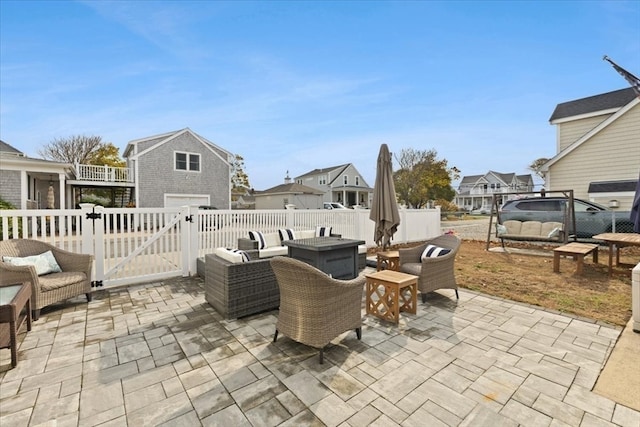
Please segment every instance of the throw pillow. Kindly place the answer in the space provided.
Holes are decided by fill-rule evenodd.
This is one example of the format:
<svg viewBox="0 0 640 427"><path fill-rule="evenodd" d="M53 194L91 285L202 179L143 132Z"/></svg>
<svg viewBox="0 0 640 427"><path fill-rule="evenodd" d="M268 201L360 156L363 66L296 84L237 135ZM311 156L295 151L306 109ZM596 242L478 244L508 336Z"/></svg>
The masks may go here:
<svg viewBox="0 0 640 427"><path fill-rule="evenodd" d="M279 229L278 231L281 242L283 242L289 240L295 240L296 238L295 233L293 229Z"/></svg>
<svg viewBox="0 0 640 427"><path fill-rule="evenodd" d="M242 262L248 262L251 260L249 255L246 251L238 249L228 249L232 252L241 256L242 260Z"/></svg>
<svg viewBox="0 0 640 427"><path fill-rule="evenodd" d="M332 231L332 227L316 226L316 231L315 236L317 237L321 237L330 236Z"/></svg>
<svg viewBox="0 0 640 427"><path fill-rule="evenodd" d="M62 271L53 254L50 250L42 254L24 257L15 257L3 256L3 261L15 266L20 266L31 265L35 267L38 276L51 273L56 273Z"/></svg>
<svg viewBox="0 0 640 427"><path fill-rule="evenodd" d="M258 231L249 231L249 237L250 239L258 242L258 248L259 250L267 248L266 247L266 242L263 233Z"/></svg>
<svg viewBox="0 0 640 427"><path fill-rule="evenodd" d="M508 231L507 227L501 224L496 224L496 234L497 236L501 236L507 234L508 232Z"/></svg>
<svg viewBox="0 0 640 427"><path fill-rule="evenodd" d="M430 245L427 245L421 256L421 260L427 259L429 258L433 258L445 255L451 252L451 249L447 249L443 248L433 245L429 244Z"/></svg>

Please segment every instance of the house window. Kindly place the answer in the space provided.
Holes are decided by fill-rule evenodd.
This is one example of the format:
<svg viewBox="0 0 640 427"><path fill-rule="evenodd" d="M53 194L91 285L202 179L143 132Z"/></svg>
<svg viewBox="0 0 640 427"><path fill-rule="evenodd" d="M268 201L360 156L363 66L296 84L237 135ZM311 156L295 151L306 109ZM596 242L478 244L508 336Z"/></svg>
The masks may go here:
<svg viewBox="0 0 640 427"><path fill-rule="evenodd" d="M344 185L348 185L348 177L349 176L345 175L343 177L343 183Z"/></svg>
<svg viewBox="0 0 640 427"><path fill-rule="evenodd" d="M318 181L319 185L326 185L327 181L327 179L326 175L323 175L318 177Z"/></svg>
<svg viewBox="0 0 640 427"><path fill-rule="evenodd" d="M359 176L356 176L355 179L355 185L358 186L359 186Z"/></svg>
<svg viewBox="0 0 640 427"><path fill-rule="evenodd" d="M194 171L200 171L200 154L193 153L175 152L175 170Z"/></svg>

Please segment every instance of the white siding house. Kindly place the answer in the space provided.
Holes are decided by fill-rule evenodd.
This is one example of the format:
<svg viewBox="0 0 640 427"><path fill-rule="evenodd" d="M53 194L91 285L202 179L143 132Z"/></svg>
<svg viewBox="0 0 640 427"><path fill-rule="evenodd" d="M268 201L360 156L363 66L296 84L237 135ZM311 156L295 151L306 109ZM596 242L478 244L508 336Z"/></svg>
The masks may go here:
<svg viewBox="0 0 640 427"><path fill-rule="evenodd" d="M608 206L617 207L622 210L630 210L635 185L640 173L640 99L631 88L616 91L558 104L550 119L550 123L557 126L557 154L546 163L541 169L545 177L545 186L549 191L574 189L574 197L586 199Z"/></svg>
<svg viewBox="0 0 640 427"><path fill-rule="evenodd" d="M323 194L323 202L338 202L348 207L356 205L363 207L370 207L373 194L373 189L366 182L352 163L332 167L313 170L295 178L295 183L320 190Z"/></svg>

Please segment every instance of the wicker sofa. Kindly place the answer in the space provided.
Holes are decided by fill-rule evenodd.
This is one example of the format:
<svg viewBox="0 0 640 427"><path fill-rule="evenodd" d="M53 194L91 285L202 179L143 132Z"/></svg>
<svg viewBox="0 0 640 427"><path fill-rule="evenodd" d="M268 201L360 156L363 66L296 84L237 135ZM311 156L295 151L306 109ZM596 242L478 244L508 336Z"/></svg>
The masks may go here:
<svg viewBox="0 0 640 427"><path fill-rule="evenodd" d="M17 283L30 282L32 290L31 304L34 320L38 319L42 308L82 294L86 295L87 301L91 301L91 275L93 260L93 255L75 253L63 250L47 243L30 239L11 239L0 242L0 286ZM16 265L3 261L4 257L20 258L43 254L47 251L51 251L61 271L47 274L39 275L34 265Z"/></svg>
<svg viewBox="0 0 640 427"><path fill-rule="evenodd" d="M224 258L215 253L205 255L205 299L211 305L226 319L233 319L247 316L269 310L279 308L279 289L268 258L258 259L258 251L247 251L252 260L245 262L235 262Z"/></svg>
<svg viewBox="0 0 640 427"><path fill-rule="evenodd" d="M265 244L265 248L259 249L259 241L248 238L239 238L237 244L239 249L247 251L258 251L259 258L270 258L276 256L288 256L288 247L284 245L280 232L273 232L271 233L263 233ZM363 270L366 266L366 261L367 249L366 245L358 245L358 269ZM312 238L318 236L318 230L298 230L294 231L295 235L294 239ZM330 236L335 237L341 237L341 235L331 233Z"/></svg>

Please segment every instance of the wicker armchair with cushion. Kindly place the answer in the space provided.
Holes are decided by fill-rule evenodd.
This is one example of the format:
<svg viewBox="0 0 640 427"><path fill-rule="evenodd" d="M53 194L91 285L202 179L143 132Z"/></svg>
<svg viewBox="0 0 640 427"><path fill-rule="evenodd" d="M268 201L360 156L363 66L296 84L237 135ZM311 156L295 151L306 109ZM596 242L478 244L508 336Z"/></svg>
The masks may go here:
<svg viewBox="0 0 640 427"><path fill-rule="evenodd" d="M333 339L346 331L354 329L359 340L361 335L362 314L361 310L365 277L359 276L350 280L341 280L332 278L323 272L299 260L278 256L270 260L280 291L280 306L274 339L275 343L279 332L299 343L320 349L319 360L322 365L324 348Z"/></svg>
<svg viewBox="0 0 640 427"><path fill-rule="evenodd" d="M0 242L0 286L18 283L30 282L32 289L31 305L34 320L38 319L40 311L43 307L86 293L87 301L91 301L91 276L93 255L75 253L63 250L44 242L28 239L10 239Z"/></svg>
<svg viewBox="0 0 640 427"><path fill-rule="evenodd" d="M406 273L418 276L418 288L422 296L422 303L426 302L426 294L439 289L454 289L456 294L456 298L459 298L454 273L454 265L455 257L459 249L461 242L459 238L453 235L449 235L445 234L429 240L422 244L413 248L399 249L399 259L400 271Z"/></svg>

